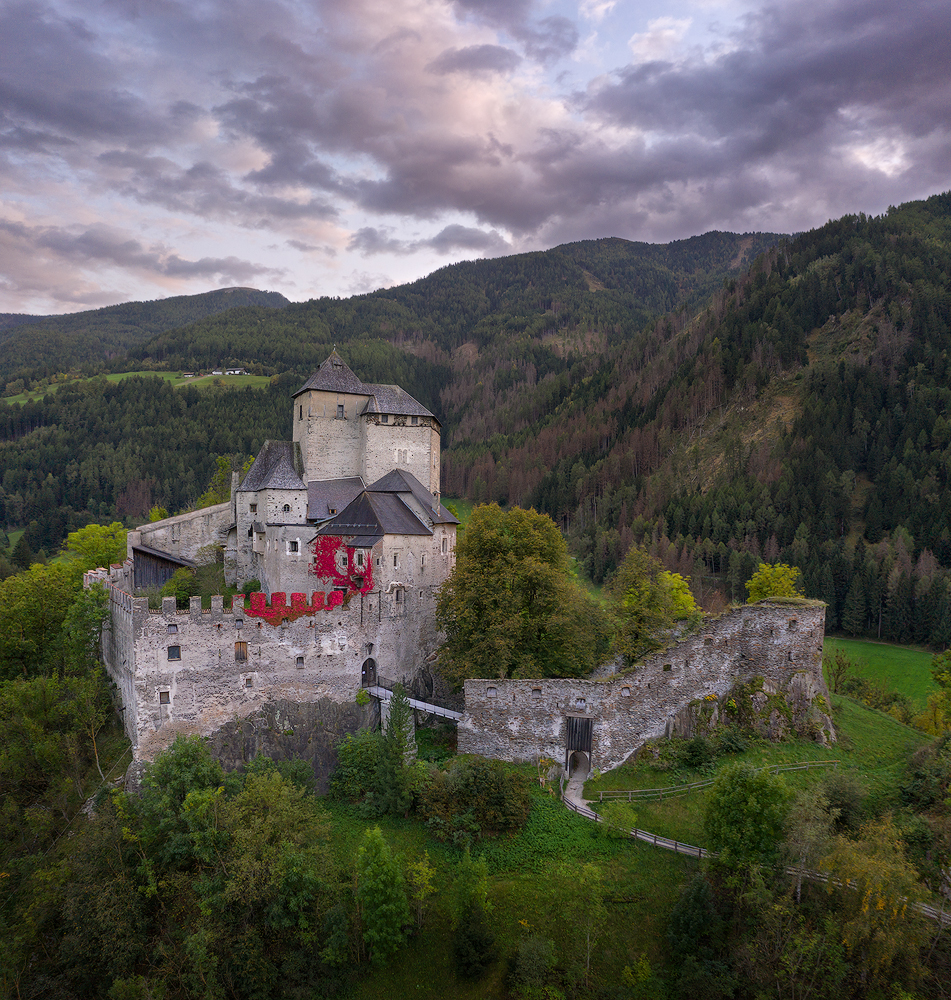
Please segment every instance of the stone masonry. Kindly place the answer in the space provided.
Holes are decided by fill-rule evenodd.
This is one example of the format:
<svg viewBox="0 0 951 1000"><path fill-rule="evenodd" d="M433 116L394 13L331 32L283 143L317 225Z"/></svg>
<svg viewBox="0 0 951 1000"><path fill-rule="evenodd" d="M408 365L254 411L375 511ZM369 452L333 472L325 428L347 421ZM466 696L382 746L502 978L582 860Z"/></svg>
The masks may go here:
<svg viewBox="0 0 951 1000"><path fill-rule="evenodd" d="M478 679L465 682L465 712L458 728L458 751L515 761L548 756L572 771L574 765L605 770L618 766L647 740L689 729L698 709L721 715L730 711L726 706L738 685L761 677L750 697L765 734L776 736L790 730L825 740L835 739L821 666L825 604L806 600L793 602L764 602L743 606L706 623L700 631L627 671L606 680L539 679L535 680ZM572 763L567 740L571 719L589 720L590 748Z"/></svg>

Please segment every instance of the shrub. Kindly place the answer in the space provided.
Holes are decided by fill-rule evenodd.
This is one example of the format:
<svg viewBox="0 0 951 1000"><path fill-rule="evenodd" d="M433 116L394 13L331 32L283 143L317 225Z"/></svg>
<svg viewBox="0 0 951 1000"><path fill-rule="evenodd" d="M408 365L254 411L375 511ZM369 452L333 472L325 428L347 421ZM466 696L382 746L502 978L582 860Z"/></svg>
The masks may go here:
<svg viewBox="0 0 951 1000"><path fill-rule="evenodd" d="M361 799L374 788L379 765L383 752L383 736L378 732L364 729L359 731L354 735L348 735L337 747L338 764L330 780L329 789L331 795L336 798L354 801Z"/></svg>
<svg viewBox="0 0 951 1000"><path fill-rule="evenodd" d="M526 823L530 808L530 795L528 781L524 776L497 761L476 757L458 757L451 762L445 771L437 772L422 794L419 809L439 839L467 839L469 834L478 837L502 833L514 833Z"/></svg>

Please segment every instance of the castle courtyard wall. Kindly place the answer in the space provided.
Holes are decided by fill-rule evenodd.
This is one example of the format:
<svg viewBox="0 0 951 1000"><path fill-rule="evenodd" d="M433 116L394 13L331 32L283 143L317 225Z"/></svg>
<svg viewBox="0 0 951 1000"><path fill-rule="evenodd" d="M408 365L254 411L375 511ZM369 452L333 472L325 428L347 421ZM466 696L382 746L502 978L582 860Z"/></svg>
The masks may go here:
<svg viewBox="0 0 951 1000"><path fill-rule="evenodd" d="M194 561L200 549L210 544L226 544L228 530L234 522L234 504L230 501L146 524L129 531L127 535L127 550L130 557L135 546L145 546L165 552L177 557Z"/></svg>
<svg viewBox="0 0 951 1000"><path fill-rule="evenodd" d="M534 759L543 754L568 767L567 733L569 717L592 720L591 768L607 769L618 766L647 740L670 734L684 725L684 709L693 701L719 702L740 682L763 677L766 691L787 698L802 718L792 720L832 735L832 724L826 713L814 707L817 694L829 698L820 667L826 605L802 600L793 604L765 602L744 606L708 622L698 633L651 657L625 673L603 681L560 679L517 680L481 679L465 681L465 713L458 727L458 751L513 761Z"/></svg>

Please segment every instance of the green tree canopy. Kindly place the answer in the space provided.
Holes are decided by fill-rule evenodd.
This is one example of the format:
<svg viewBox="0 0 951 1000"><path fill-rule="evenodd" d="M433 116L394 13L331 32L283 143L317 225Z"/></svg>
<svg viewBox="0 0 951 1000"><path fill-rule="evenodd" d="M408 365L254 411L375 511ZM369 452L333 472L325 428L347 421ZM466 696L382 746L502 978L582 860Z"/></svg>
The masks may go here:
<svg viewBox="0 0 951 1000"><path fill-rule="evenodd" d="M782 836L789 805L789 792L783 778L744 764L738 764L722 770L713 784L704 821L710 847L721 854L721 861L729 866L768 863L775 859Z"/></svg>
<svg viewBox="0 0 951 1000"><path fill-rule="evenodd" d="M613 611L616 621L615 649L629 662L635 661L661 645L666 635L679 623L699 620L701 613L690 591L688 581L680 575L664 570L662 564L641 547L633 546L628 552L609 588Z"/></svg>
<svg viewBox="0 0 951 1000"><path fill-rule="evenodd" d="M605 614L570 577L566 543L549 517L516 507L505 513L496 504L476 507L456 550L456 566L437 598L437 623L447 637L440 653L440 668L447 679L459 685L468 677L514 677L581 676L591 671L608 651L608 626Z"/></svg>
<svg viewBox="0 0 951 1000"><path fill-rule="evenodd" d="M776 597L788 597L801 598L805 596L801 588L801 573L798 567L778 563L774 565L760 563L757 571L747 583L748 603L754 603L765 598Z"/></svg>
<svg viewBox="0 0 951 1000"><path fill-rule="evenodd" d="M90 524L76 531L69 533L67 537L67 549L73 560L73 565L80 567L82 571L103 567L108 568L111 563L120 562L125 559L127 550L126 543L127 531L118 521L107 525Z"/></svg>

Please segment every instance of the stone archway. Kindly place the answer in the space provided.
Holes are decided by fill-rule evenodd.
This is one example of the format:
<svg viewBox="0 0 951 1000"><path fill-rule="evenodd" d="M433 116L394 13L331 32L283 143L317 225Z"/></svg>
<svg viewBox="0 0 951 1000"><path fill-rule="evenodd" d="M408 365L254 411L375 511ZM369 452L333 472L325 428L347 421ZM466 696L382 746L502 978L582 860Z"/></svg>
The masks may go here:
<svg viewBox="0 0 951 1000"><path fill-rule="evenodd" d="M363 662L361 673L361 686L365 688L377 685L378 681L376 661L372 658L368 658Z"/></svg>
<svg viewBox="0 0 951 1000"><path fill-rule="evenodd" d="M590 756L587 752L576 750L570 754L568 762L568 776L572 777L578 774L586 777L590 770Z"/></svg>

